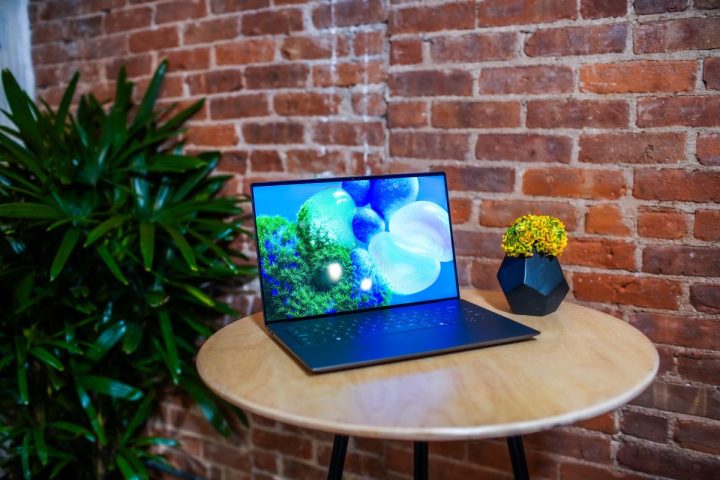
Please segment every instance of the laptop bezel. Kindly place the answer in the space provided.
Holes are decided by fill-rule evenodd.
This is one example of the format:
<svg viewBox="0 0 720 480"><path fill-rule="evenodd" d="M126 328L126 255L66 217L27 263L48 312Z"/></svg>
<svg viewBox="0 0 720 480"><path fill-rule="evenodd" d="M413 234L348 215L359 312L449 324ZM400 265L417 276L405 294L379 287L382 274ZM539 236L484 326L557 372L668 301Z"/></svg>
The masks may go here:
<svg viewBox="0 0 720 480"><path fill-rule="evenodd" d="M425 172L337 177L328 177L309 179L256 182L250 184L252 212L256 252L256 263L259 275L261 300L263 311L263 321L266 326L282 322L292 322L331 317L369 311L377 311L400 307L406 307L450 300L458 300L460 297L457 260L456 256L452 218L447 177L444 171ZM330 183L348 181L382 179L414 177L426 177L428 176L442 176L445 188L445 195L450 229L452 253L452 259L454 266L454 281L456 294L454 296L414 302L400 304L366 308L362 308L329 314L323 314L275 320L267 320L266 304L264 300L264 288L258 250L259 242L257 224L257 214L254 191L255 187L260 187L303 184L308 183Z"/></svg>

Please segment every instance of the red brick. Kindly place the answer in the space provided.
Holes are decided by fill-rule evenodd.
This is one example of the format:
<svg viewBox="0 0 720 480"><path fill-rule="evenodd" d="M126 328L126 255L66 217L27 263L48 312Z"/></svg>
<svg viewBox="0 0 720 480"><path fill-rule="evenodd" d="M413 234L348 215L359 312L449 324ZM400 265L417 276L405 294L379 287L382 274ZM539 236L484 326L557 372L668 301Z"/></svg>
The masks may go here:
<svg viewBox="0 0 720 480"><path fill-rule="evenodd" d="M583 18L595 18L618 17L624 17L627 12L627 0L581 0L580 12Z"/></svg>
<svg viewBox="0 0 720 480"><path fill-rule="evenodd" d="M602 434L563 429L555 429L523 436L524 443L529 449L548 450L551 448L561 452L566 455L585 460L605 463L609 461L610 457L610 437Z"/></svg>
<svg viewBox="0 0 720 480"><path fill-rule="evenodd" d="M469 275L467 279L460 279L461 285L468 286L472 286L478 289L496 291L501 291L500 286L497 280L497 275L501 262L500 260L478 260L476 259L471 262ZM471 461L475 459L474 456Z"/></svg>
<svg viewBox="0 0 720 480"><path fill-rule="evenodd" d="M250 168L252 172L260 172L283 171L282 161L278 152L277 151L259 150L251 152L249 160Z"/></svg>
<svg viewBox="0 0 720 480"><path fill-rule="evenodd" d="M633 313L630 318L630 323L641 331L655 343L659 343L693 348L708 349L715 349L720 341L720 331L717 327L717 321L687 316L652 313Z"/></svg>
<svg viewBox="0 0 720 480"><path fill-rule="evenodd" d="M203 458L215 464L226 466L239 470L247 471L251 468L250 455L246 452L241 452L237 446L231 445L227 445L214 442L205 442L203 445Z"/></svg>
<svg viewBox="0 0 720 480"><path fill-rule="evenodd" d="M716 353L705 353L683 352L678 354L677 358L678 366L678 373L683 377L692 381L696 381L716 386L718 377L720 379L720 356Z"/></svg>
<svg viewBox="0 0 720 480"><path fill-rule="evenodd" d="M694 3L694 7L697 9L715 9L720 8L720 0L695 0Z"/></svg>
<svg viewBox="0 0 720 480"><path fill-rule="evenodd" d="M210 117L214 119L228 119L263 116L268 115L269 110L267 97L263 94L249 94L229 97L217 98L212 99L210 103Z"/></svg>
<svg viewBox="0 0 720 480"><path fill-rule="evenodd" d="M392 94L399 96L429 96L446 95L469 96L472 94L472 77L469 72L448 70L449 71L429 70L427 71L417 71L393 73L390 78L389 86Z"/></svg>
<svg viewBox="0 0 720 480"><path fill-rule="evenodd" d="M669 12L677 12L685 10L687 8L688 0L636 0L634 3L635 11L639 14L653 14Z"/></svg>
<svg viewBox="0 0 720 480"><path fill-rule="evenodd" d="M481 476L473 477L457 477L460 478L484 479L509 478L506 473L512 471L512 469L507 446L505 442L489 441L477 441L469 443L469 461L486 469L490 468L492 473L488 478L484 472ZM556 478L558 467L557 461L548 455L533 449L525 449L525 455L528 468L530 474L530 478ZM492 273L493 279L496 275ZM497 478L496 475L502 475Z"/></svg>
<svg viewBox="0 0 720 480"><path fill-rule="evenodd" d="M643 252L643 271L656 274L713 277L720 277L720 248L681 246L647 246Z"/></svg>
<svg viewBox="0 0 720 480"><path fill-rule="evenodd" d="M239 24L237 18L219 18L215 19L187 23L184 28L183 35L185 45L189 45L201 43L206 43L235 38L239 33Z"/></svg>
<svg viewBox="0 0 720 480"><path fill-rule="evenodd" d="M148 75L152 72L153 59L151 54L141 54L143 55L127 56L114 58L109 63L105 65L105 72L106 78L116 78L118 75L121 67L125 67L126 73L129 78L133 78Z"/></svg>
<svg viewBox="0 0 720 480"><path fill-rule="evenodd" d="M487 0L478 6L478 21L480 26L493 26L514 25L551 22L558 20L576 18L576 0L557 0L553 1L535 0Z"/></svg>
<svg viewBox="0 0 720 480"><path fill-rule="evenodd" d="M580 137L580 144L579 161L583 162L601 164L646 164L679 163L685 160L685 145L686 135L681 133L626 132L628 133L615 133L584 135Z"/></svg>
<svg viewBox="0 0 720 480"><path fill-rule="evenodd" d="M661 209L653 209L640 211L637 220L638 233L643 237L658 238L676 239L684 237L687 232L687 222L684 214L673 210Z"/></svg>
<svg viewBox="0 0 720 480"><path fill-rule="evenodd" d="M343 145L383 145L385 138L383 126L382 122L353 123L349 122L333 122L329 123L319 123L315 127L314 141L320 144Z"/></svg>
<svg viewBox="0 0 720 480"><path fill-rule="evenodd" d="M237 11L250 10L262 8L269 6L270 0L210 0L212 12L217 14L228 13Z"/></svg>
<svg viewBox="0 0 720 480"><path fill-rule="evenodd" d="M635 261L634 257L635 253L635 247L633 243L615 240L594 239L580 238L570 238L567 247L562 256L563 263L575 265L612 269L620 269L632 271L636 269Z"/></svg>
<svg viewBox="0 0 720 480"><path fill-rule="evenodd" d="M31 22L32 31L31 32L32 46L59 41L63 39L63 28L61 22L45 23L41 23ZM151 20L152 12L150 9L150 22Z"/></svg>
<svg viewBox="0 0 720 480"><path fill-rule="evenodd" d="M620 197L624 194L626 189L625 180L622 172L613 170L586 170L570 168L547 168L545 169L530 169L526 171L523 180L523 192L532 195L541 195L596 199L600 198L607 199L615 199Z"/></svg>
<svg viewBox="0 0 720 480"><path fill-rule="evenodd" d="M450 200L450 214L453 224L460 224L468 222L470 220L472 213L472 199L453 197Z"/></svg>
<svg viewBox="0 0 720 480"><path fill-rule="evenodd" d="M404 8L395 10L390 14L389 31L391 35L403 33L422 33L446 30L471 29L475 27L475 5L471 2L461 2L457 3L451 3L435 6L427 6Z"/></svg>
<svg viewBox="0 0 720 480"><path fill-rule="evenodd" d="M608 467L595 464L563 463L560 466L560 475L559 480L647 480L646 476L631 473L625 470L621 471L616 470L613 466Z"/></svg>
<svg viewBox="0 0 720 480"><path fill-rule="evenodd" d="M270 89L300 87L305 87L309 71L307 65L303 64L277 64L268 66L250 66L245 68L245 76L244 74L246 88L255 89Z"/></svg>
<svg viewBox="0 0 720 480"><path fill-rule="evenodd" d="M307 463L296 461L291 458L281 457L283 476L288 479L307 480L311 480L323 478L327 473L327 468Z"/></svg>
<svg viewBox="0 0 720 480"><path fill-rule="evenodd" d="M564 223L567 230L572 231L577 228L577 218L576 209L567 203L535 201L513 200L483 200L481 204L479 222L482 226L507 228L514 220L523 215L530 214L552 215L558 218Z"/></svg>
<svg viewBox="0 0 720 480"><path fill-rule="evenodd" d="M382 54L384 50L386 37L384 31L363 31L355 33L354 44L354 52L356 56L371 55L375 55Z"/></svg>
<svg viewBox="0 0 720 480"><path fill-rule="evenodd" d="M642 127L653 127L679 125L698 127L720 126L720 97L701 97L681 96L679 97L645 98L638 99L637 126Z"/></svg>
<svg viewBox="0 0 720 480"><path fill-rule="evenodd" d="M630 230L619 207L615 205L607 204L589 206L585 218L585 229L586 233L616 235L625 236L629 234Z"/></svg>
<svg viewBox="0 0 720 480"><path fill-rule="evenodd" d="M390 128L418 127L427 125L429 116L425 102L405 102L403 103L390 103L388 109L388 124Z"/></svg>
<svg viewBox="0 0 720 480"><path fill-rule="evenodd" d="M677 282L662 279L639 277L627 275L617 275L573 272L573 290L575 298L580 300L646 307L673 309L678 307L681 294L681 285Z"/></svg>
<svg viewBox="0 0 720 480"><path fill-rule="evenodd" d="M720 90L720 57L710 57L705 59L703 67L703 81L707 89Z"/></svg>
<svg viewBox="0 0 720 480"><path fill-rule="evenodd" d="M342 57L348 54L347 39L343 36L338 35L334 36L324 36L295 36L284 38L281 48L281 53L283 57L289 60L310 59L318 59L331 58L333 55L333 47L335 50L335 57Z"/></svg>
<svg viewBox="0 0 720 480"><path fill-rule="evenodd" d="M354 93L352 97L353 112L359 115L381 117L385 115L387 111L387 104L383 94L381 93L364 93Z"/></svg>
<svg viewBox="0 0 720 480"><path fill-rule="evenodd" d="M216 54L216 60L219 65L228 65L267 62L272 61L274 57L275 43L269 39L251 39L247 40L237 41L232 43L219 45L215 46Z"/></svg>
<svg viewBox="0 0 720 480"><path fill-rule="evenodd" d="M251 441L255 447L270 450L277 451L287 456L303 459L310 459L312 456L312 444L309 439L294 435L287 434L256 428L251 429Z"/></svg>
<svg viewBox="0 0 720 480"><path fill-rule="evenodd" d="M582 55L613 53L622 53L625 49L627 30L627 25L623 24L558 28L548 29L541 29L530 35L525 44L525 53L530 57L547 56L559 56Z"/></svg>
<svg viewBox="0 0 720 480"><path fill-rule="evenodd" d="M313 67L313 83L315 86L326 87L334 86L345 87L361 84L372 84L381 83L386 80L386 70L384 62L376 61L366 62L358 62L342 63L332 66L323 65Z"/></svg>
<svg viewBox="0 0 720 480"><path fill-rule="evenodd" d="M520 102L497 102L479 101L471 102L467 101L455 102L433 102L432 107L432 126L439 128L485 128L520 127Z"/></svg>
<svg viewBox="0 0 720 480"><path fill-rule="evenodd" d="M695 61L633 61L619 63L586 65L580 68L580 90L597 93L638 93L661 92L686 92L694 89L697 66Z"/></svg>
<svg viewBox="0 0 720 480"><path fill-rule="evenodd" d="M620 128L628 126L629 118L629 112L628 103L623 100L577 100L572 99L563 101L547 100L528 101L527 124L529 128Z"/></svg>
<svg viewBox="0 0 720 480"><path fill-rule="evenodd" d="M381 0L345 0L322 5L314 9L312 15L313 23L317 28L344 27L356 25L382 23L387 19L387 13Z"/></svg>
<svg viewBox="0 0 720 480"><path fill-rule="evenodd" d="M709 17L705 18L691 18L668 20L638 24L634 30L633 41L635 53L653 53L686 50L696 50L720 48L720 17Z"/></svg>
<svg viewBox="0 0 720 480"><path fill-rule="evenodd" d="M689 171L676 169L666 169L662 170L636 170L634 177L633 194L636 198L652 200L671 200L695 202L720 202L720 172Z"/></svg>
<svg viewBox="0 0 720 480"><path fill-rule="evenodd" d="M435 171L443 171L446 173L449 190L481 192L496 192L507 193L512 191L515 181L515 172L513 168L495 167L486 167L466 166L462 167L448 166L443 167L439 166L435 166L430 170Z"/></svg>
<svg viewBox="0 0 720 480"><path fill-rule="evenodd" d="M104 28L107 33L114 33L124 31L132 30L149 26L152 24L153 10L149 7L139 7L130 9L116 10L109 11L104 17Z"/></svg>
<svg viewBox="0 0 720 480"><path fill-rule="evenodd" d="M230 69L224 70L213 70L196 74L187 77L186 81L192 95L203 94L209 94L223 92L234 92L243 88L242 74L240 70Z"/></svg>
<svg viewBox="0 0 720 480"><path fill-rule="evenodd" d="M659 380L655 380L651 387L633 401L633 404L686 414L715 419L720 419L720 399L717 395L716 389L687 385L675 384Z"/></svg>
<svg viewBox="0 0 720 480"><path fill-rule="evenodd" d="M695 217L694 236L699 239L709 241L715 241L720 240L720 211L702 210L695 211Z"/></svg>
<svg viewBox="0 0 720 480"><path fill-rule="evenodd" d="M610 412L576 423L575 426L595 431L611 434L617 433L619 430L617 424L617 417L616 412Z"/></svg>
<svg viewBox="0 0 720 480"><path fill-rule="evenodd" d="M464 134L453 134L430 132L392 132L390 136L389 151L390 155L396 157L405 157L427 159L448 159L462 160L466 157L468 150L468 135Z"/></svg>
<svg viewBox="0 0 720 480"><path fill-rule="evenodd" d="M195 125L190 128L187 135L189 143L197 145L212 146L231 146L237 144L238 138L234 125L222 124L224 125Z"/></svg>
<svg viewBox="0 0 720 480"><path fill-rule="evenodd" d="M296 31L301 31L303 27L302 11L298 9L282 9L284 10L267 11L251 14L247 14L242 17L241 32L245 35L251 36L256 35L286 35Z"/></svg>
<svg viewBox="0 0 720 480"><path fill-rule="evenodd" d="M573 69L566 66L520 66L513 67L482 68L479 78L479 93L487 94L530 93L530 94L571 92L573 88Z"/></svg>
<svg viewBox="0 0 720 480"><path fill-rule="evenodd" d="M571 137L531 134L480 134L476 145L475 154L477 159L482 160L516 161L527 162L548 162L569 163L572 155L572 141Z"/></svg>
<svg viewBox="0 0 720 480"><path fill-rule="evenodd" d="M686 480L690 479L711 478L716 475L720 466L720 459L716 458L699 457L695 458L666 447L652 447L646 444L634 443L622 443L617 452L617 459L619 464L634 470L654 475Z"/></svg>
<svg viewBox="0 0 720 480"><path fill-rule="evenodd" d="M690 286L690 301L695 309L701 312L712 314L720 314L720 285L706 284L695 284Z"/></svg>
<svg viewBox="0 0 720 480"><path fill-rule="evenodd" d="M397 64L415 64L422 63L422 41L419 39L406 39L396 40L391 40L390 63L394 65Z"/></svg>
<svg viewBox="0 0 720 480"><path fill-rule="evenodd" d="M179 45L180 39L177 27L173 26L168 26L150 30L144 30L132 33L129 38L129 51L135 53L175 47Z"/></svg>
<svg viewBox="0 0 720 480"><path fill-rule="evenodd" d="M696 153L699 164L710 166L720 166L720 134L699 134L697 139L696 148Z"/></svg>
<svg viewBox="0 0 720 480"><path fill-rule="evenodd" d="M155 23L158 24L183 20L202 18L206 13L205 0L172 0L156 5Z"/></svg>
<svg viewBox="0 0 720 480"><path fill-rule="evenodd" d="M337 113L340 101L339 96L334 94L311 93L281 93L276 95L274 99L274 108L277 113L284 116L294 116L299 115L303 116L314 115L331 115Z"/></svg>
<svg viewBox="0 0 720 480"><path fill-rule="evenodd" d="M497 33L475 33L458 36L448 36L434 37L430 39L430 56L434 63L454 63L477 62L496 60L506 60L516 56L517 34L512 32L499 32Z"/></svg>
<svg viewBox="0 0 720 480"><path fill-rule="evenodd" d="M68 45L59 43L51 43L32 47L32 59L34 65L47 65L56 64L73 60L78 58L77 50L71 50Z"/></svg>
<svg viewBox="0 0 720 480"><path fill-rule="evenodd" d="M621 429L623 433L648 440L661 443L665 443L668 433L668 421L666 418L626 409L624 410L621 425Z"/></svg>
<svg viewBox="0 0 720 480"><path fill-rule="evenodd" d="M242 130L244 138L247 143L258 144L274 144L303 143L304 129L303 125L297 123L279 122L271 122L269 123L247 123L242 126Z"/></svg>
<svg viewBox="0 0 720 480"><path fill-rule="evenodd" d="M166 57L169 63L169 69L172 71L186 71L206 69L210 66L210 51L206 48L196 48L198 49L170 51L159 55Z"/></svg>
<svg viewBox="0 0 720 480"><path fill-rule="evenodd" d="M124 36L103 36L95 38L88 39L79 44L78 52L80 57L84 60L104 59L115 56L121 56L127 54L127 44Z"/></svg>
<svg viewBox="0 0 720 480"><path fill-rule="evenodd" d="M226 151L222 152L221 159L218 166L218 170L225 172L236 173L243 176L247 171L248 155L246 151L234 150L236 151Z"/></svg>
<svg viewBox="0 0 720 480"><path fill-rule="evenodd" d="M88 39L101 35L103 31L103 18L99 15L95 15L93 16L66 20L64 26L65 32L64 37L69 40Z"/></svg>
<svg viewBox="0 0 720 480"><path fill-rule="evenodd" d="M341 152L333 151L326 151L324 152L312 150L291 150L287 152L287 161L288 171L293 172L307 172L318 173L330 171L336 174L340 174L345 172L345 164Z"/></svg>
<svg viewBox="0 0 720 480"><path fill-rule="evenodd" d="M720 425L688 419L678 419L676 426L676 430L673 438L681 447L698 451L714 455L720 455L720 442L717 441L720 437ZM720 460L717 465L720 466Z"/></svg>
<svg viewBox="0 0 720 480"><path fill-rule="evenodd" d="M455 229L453 235L456 255L461 256L479 257L498 258L502 258L501 239L501 234L497 232L483 232Z"/></svg>

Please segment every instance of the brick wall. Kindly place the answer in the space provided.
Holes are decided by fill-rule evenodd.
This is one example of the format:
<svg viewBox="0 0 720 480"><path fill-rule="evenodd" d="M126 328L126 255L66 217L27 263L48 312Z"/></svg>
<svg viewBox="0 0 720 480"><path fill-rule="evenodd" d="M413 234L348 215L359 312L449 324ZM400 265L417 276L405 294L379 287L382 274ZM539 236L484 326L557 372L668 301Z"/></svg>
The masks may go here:
<svg viewBox="0 0 720 480"><path fill-rule="evenodd" d="M223 150L222 170L237 174L232 188L243 192L253 180L385 172L445 170L449 177L462 282L482 288L497 288L494 277L501 255L499 240L504 227L516 216L530 212L554 214L565 222L572 238L562 260L571 287L570 299L608 312L636 326L657 343L662 367L653 386L627 407L580 424L526 437L527 453L533 478L564 479L718 478L720 466L720 206L720 4L715 0L490 0L478 2L383 0L171 0L56 0L30 3L38 94L55 102L74 69L82 71L82 87L106 97L121 63L142 87L161 58L169 58L172 69L163 93L167 102L208 97L207 106L194 121L188 140L192 147ZM168 400L153 427L183 439L185 447L173 455L181 466L215 479L321 478L329 458L332 437L253 417L250 428L228 441L221 440L180 400ZM502 441L431 444L431 478L508 478L509 460ZM348 478L411 478L411 447L408 443L352 439L347 466ZM253 295L243 295L236 303L247 310L258 307Z"/></svg>

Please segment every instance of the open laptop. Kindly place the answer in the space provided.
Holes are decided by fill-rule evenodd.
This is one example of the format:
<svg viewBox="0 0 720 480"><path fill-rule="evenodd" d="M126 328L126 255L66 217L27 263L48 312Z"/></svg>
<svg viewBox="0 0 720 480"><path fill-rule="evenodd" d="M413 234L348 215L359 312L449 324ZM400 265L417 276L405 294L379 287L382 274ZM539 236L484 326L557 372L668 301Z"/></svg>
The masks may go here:
<svg viewBox="0 0 720 480"><path fill-rule="evenodd" d="M459 293L445 173L417 173L411 174L256 183L251 186L265 327L310 372L324 372L530 339L540 332L459 298Z"/></svg>

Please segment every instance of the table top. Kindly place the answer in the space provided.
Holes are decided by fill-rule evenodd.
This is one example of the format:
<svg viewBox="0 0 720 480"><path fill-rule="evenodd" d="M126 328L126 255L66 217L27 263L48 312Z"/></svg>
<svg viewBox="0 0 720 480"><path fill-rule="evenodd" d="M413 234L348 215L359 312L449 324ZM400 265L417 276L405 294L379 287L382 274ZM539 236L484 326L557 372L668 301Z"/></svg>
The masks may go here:
<svg viewBox="0 0 720 480"><path fill-rule="evenodd" d="M223 328L205 342L197 356L197 368L204 382L221 397L244 410L286 423L318 430L356 436L411 440L453 440L498 437L523 434L569 424L605 413L623 405L643 391L655 377L659 362L657 351L649 340L635 328L617 318L583 306L564 302L555 313L542 317L512 315L502 293L464 290L461 297L542 331L536 339L522 342L331 373L309 374L265 332L261 312L237 321Z"/></svg>

